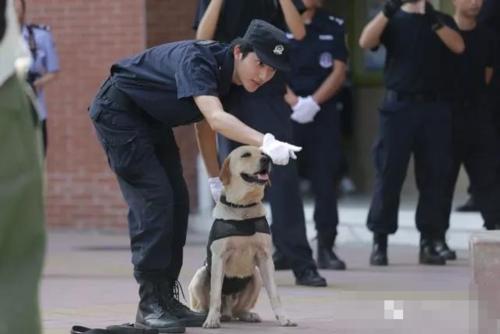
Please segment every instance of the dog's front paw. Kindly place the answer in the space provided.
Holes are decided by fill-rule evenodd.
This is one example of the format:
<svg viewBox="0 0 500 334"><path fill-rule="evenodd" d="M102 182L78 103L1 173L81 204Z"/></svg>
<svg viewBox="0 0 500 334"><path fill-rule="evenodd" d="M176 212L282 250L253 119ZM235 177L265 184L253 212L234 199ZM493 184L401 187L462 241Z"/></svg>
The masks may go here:
<svg viewBox="0 0 500 334"><path fill-rule="evenodd" d="M298 324L289 319L285 316L279 316L278 318L277 316L279 323L280 321L281 326L290 327L294 327Z"/></svg>
<svg viewBox="0 0 500 334"><path fill-rule="evenodd" d="M203 325L203 328L219 328L221 327L220 316L212 316L209 314L205 321Z"/></svg>
<svg viewBox="0 0 500 334"><path fill-rule="evenodd" d="M240 321L245 322L251 322L253 323L260 322L262 321L260 317L257 313L251 312L244 312L242 313L237 315L237 317Z"/></svg>

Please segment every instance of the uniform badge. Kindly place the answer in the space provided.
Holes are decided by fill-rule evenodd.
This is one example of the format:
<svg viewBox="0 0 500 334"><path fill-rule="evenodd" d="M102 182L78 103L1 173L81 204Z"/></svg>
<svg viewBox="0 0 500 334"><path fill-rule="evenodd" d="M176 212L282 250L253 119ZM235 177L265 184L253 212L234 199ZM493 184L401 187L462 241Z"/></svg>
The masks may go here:
<svg viewBox="0 0 500 334"><path fill-rule="evenodd" d="M332 67L333 63L333 58L331 53L329 52L322 52L319 59L319 65L323 68L328 68Z"/></svg>
<svg viewBox="0 0 500 334"><path fill-rule="evenodd" d="M284 46L280 44L279 44L277 45L276 45L273 51L274 54L277 55L282 55L285 50Z"/></svg>

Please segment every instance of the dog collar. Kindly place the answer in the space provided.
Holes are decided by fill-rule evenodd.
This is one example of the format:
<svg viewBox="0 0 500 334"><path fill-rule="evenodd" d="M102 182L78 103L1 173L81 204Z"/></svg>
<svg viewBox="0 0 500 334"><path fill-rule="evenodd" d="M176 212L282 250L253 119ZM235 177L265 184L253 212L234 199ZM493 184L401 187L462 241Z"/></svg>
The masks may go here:
<svg viewBox="0 0 500 334"><path fill-rule="evenodd" d="M235 204L227 201L227 200L224 194L220 198L220 202L223 203L223 204L233 208L249 208L257 205L259 203L254 203L243 205Z"/></svg>

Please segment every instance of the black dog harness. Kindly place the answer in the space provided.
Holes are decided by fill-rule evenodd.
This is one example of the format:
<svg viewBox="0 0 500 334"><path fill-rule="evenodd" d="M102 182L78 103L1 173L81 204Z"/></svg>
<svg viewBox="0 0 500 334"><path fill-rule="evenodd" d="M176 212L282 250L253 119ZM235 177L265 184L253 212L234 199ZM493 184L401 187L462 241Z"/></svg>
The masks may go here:
<svg viewBox="0 0 500 334"><path fill-rule="evenodd" d="M270 234L270 228L265 216L241 220L231 220L215 219L215 220L210 231L207 249L207 257L206 262L209 275L211 270L211 265L212 253L210 247L215 240L221 239L233 236L252 236L257 233L261 233ZM234 294L244 290L247 285L251 280L252 276L240 278L236 277L229 277L225 276L223 281L222 294L227 295Z"/></svg>

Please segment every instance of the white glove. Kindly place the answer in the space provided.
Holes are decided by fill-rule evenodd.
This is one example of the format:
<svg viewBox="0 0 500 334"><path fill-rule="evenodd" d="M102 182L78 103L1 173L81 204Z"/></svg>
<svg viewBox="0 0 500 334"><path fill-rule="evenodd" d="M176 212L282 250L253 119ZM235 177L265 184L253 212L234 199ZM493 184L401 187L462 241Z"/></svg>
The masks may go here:
<svg viewBox="0 0 500 334"><path fill-rule="evenodd" d="M215 202L219 201L223 189L223 185L219 177L213 177L208 179L209 188L212 196Z"/></svg>
<svg viewBox="0 0 500 334"><path fill-rule="evenodd" d="M314 119L314 118L321 108L311 96L306 97L299 97L297 102L292 108L293 112L291 115L291 119L301 124L311 123Z"/></svg>
<svg viewBox="0 0 500 334"><path fill-rule="evenodd" d="M273 135L269 133L264 135L263 142L262 146L260 147L261 151L269 156L272 160L274 164L279 165L284 165L288 164L290 158L295 159L297 158L294 152L298 152L302 150L302 147L295 146L275 139Z"/></svg>

